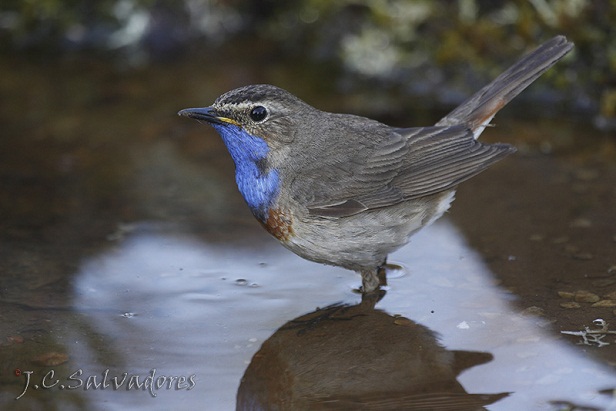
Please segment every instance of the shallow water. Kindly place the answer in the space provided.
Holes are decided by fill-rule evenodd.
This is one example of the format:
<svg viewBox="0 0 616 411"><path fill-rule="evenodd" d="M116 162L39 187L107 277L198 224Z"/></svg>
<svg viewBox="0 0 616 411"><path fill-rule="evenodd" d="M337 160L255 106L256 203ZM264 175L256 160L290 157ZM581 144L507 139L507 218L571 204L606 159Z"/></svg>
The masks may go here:
<svg viewBox="0 0 616 411"><path fill-rule="evenodd" d="M192 82L208 73L178 65L123 74L89 63L41 67L18 61L3 62L1 119L3 126L0 160L1 197L0 300L0 408L17 410L56 409L234 409L236 404L273 409L276 403L295 409L400 409L448 403L448 409L542 410L615 408L614 337L607 332L600 341L610 344L577 345L581 338L560 331L582 331L599 317L613 323L616 295L616 154L614 138L568 120L524 121L504 117L486 138L514 143L521 151L461 187L450 213L389 258L403 268L391 272L381 301L361 301L357 274L301 260L278 244L253 220L234 186L231 162L213 130L174 115L179 108L209 103L225 86ZM239 73L230 73L221 81L232 86Z"/></svg>

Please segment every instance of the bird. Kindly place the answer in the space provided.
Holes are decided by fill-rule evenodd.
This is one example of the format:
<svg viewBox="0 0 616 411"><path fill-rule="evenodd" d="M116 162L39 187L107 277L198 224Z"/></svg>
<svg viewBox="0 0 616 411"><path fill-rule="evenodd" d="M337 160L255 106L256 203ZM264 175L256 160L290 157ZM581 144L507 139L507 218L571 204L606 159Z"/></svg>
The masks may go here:
<svg viewBox="0 0 616 411"><path fill-rule="evenodd" d="M348 269L361 273L363 294L380 290L379 273L383 272L389 254L405 245L413 234L442 216L449 208L458 185L515 151L513 146L501 143L483 144L477 139L498 111L571 50L574 45L563 36L556 36L526 55L432 126L405 128L393 127L362 116L326 112L315 108L284 89L268 84L247 85L224 93L208 107L182 109L178 114L211 125L221 137L235 165L235 179L239 190L252 213L265 229L287 248L307 260Z"/></svg>

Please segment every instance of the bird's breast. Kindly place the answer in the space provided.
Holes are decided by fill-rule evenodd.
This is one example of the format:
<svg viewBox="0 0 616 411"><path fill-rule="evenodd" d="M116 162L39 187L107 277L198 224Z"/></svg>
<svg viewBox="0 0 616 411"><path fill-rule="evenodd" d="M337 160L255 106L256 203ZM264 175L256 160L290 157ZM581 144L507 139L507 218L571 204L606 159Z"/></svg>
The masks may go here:
<svg viewBox="0 0 616 411"><path fill-rule="evenodd" d="M264 220L259 219L264 228L273 236L283 243L289 242L294 235L293 224L293 219L290 213L281 208L270 208L266 219Z"/></svg>

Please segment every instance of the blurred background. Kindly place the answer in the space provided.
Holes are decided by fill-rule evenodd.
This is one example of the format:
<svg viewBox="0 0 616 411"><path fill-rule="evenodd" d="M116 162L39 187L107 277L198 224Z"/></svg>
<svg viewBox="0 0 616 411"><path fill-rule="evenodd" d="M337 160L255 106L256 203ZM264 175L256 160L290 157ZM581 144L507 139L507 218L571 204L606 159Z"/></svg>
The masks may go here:
<svg viewBox="0 0 616 411"><path fill-rule="evenodd" d="M593 118L597 127L612 127L616 111L616 38L612 25L616 18L616 3L612 0L539 0L347 1L302 0L293 2L214 0L165 1L161 0L105 0L94 2L71 0L7 1L0 6L0 45L5 61L18 58L31 62L76 64L80 59L113 65L118 71L132 72L163 64L178 64L188 60L201 62L204 74L224 68L228 76L216 79L233 85L253 80L249 78L239 80L243 67L259 63L264 71L282 61L295 66L291 78L275 78L282 86L294 84L295 93L308 97L326 90L349 93L363 87L370 89L370 96L354 103L366 111L403 112L409 102L422 108L441 108L451 106L492 77L523 52L556 34L564 34L577 45L573 54L567 57L566 68L548 73L542 88L536 87L521 98L542 99L544 108ZM405 96L394 104L381 100ZM182 81L177 81L175 87L182 87Z"/></svg>

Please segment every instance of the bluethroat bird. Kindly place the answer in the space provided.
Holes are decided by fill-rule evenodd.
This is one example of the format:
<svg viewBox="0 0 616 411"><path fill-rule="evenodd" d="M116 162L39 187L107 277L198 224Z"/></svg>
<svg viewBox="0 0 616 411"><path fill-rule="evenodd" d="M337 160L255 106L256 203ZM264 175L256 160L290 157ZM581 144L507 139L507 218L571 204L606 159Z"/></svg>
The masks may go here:
<svg viewBox="0 0 616 411"><path fill-rule="evenodd" d="M250 85L232 90L222 95L209 107L183 109L178 114L210 124L221 136L235 164L235 177L239 190L256 219L287 248L306 259L353 270L361 274L363 293L379 289L379 272L385 264L388 254L406 244L412 234L440 217L449 207L458 184L472 177L514 151L514 147L506 144L483 144L476 140L499 110L572 49L573 45L564 36L557 36L527 55L431 127L395 128L364 117L320 111L288 92L272 85Z"/></svg>

